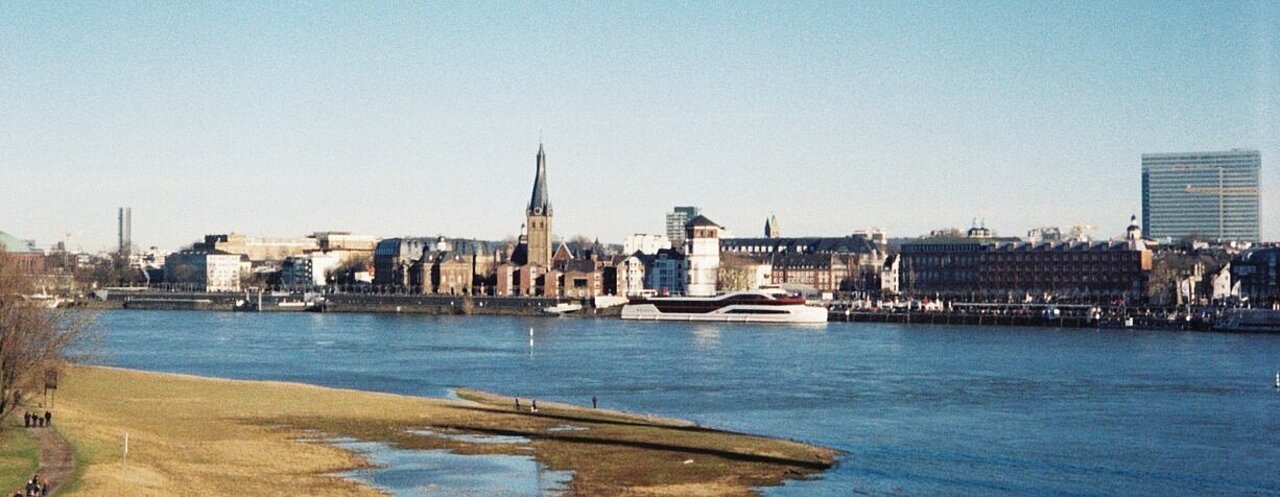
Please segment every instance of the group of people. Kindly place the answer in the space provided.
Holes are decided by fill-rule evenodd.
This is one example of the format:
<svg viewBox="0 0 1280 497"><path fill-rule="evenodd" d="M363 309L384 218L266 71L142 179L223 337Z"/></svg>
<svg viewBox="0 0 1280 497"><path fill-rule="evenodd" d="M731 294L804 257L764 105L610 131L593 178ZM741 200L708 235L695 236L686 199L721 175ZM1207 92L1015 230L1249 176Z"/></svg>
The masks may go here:
<svg viewBox="0 0 1280 497"><path fill-rule="evenodd" d="M536 399L533 399L531 404L530 411L535 413L538 412L537 403ZM516 397L514 398L515 410L519 411L521 408L520 398ZM592 402L592 408L595 409L598 407L598 401L597 397L593 395L591 400Z"/></svg>
<svg viewBox="0 0 1280 497"><path fill-rule="evenodd" d="M19 492L15 492L12 497L47 497L49 494L50 484L47 479L42 479L39 474L35 474L26 484L25 489L25 493Z"/></svg>
<svg viewBox="0 0 1280 497"><path fill-rule="evenodd" d="M533 399L531 405L530 411L535 413L538 411L536 399ZM515 408L518 412L521 408L520 400L517 396L515 399Z"/></svg>
<svg viewBox="0 0 1280 497"><path fill-rule="evenodd" d="M28 411L24 415L24 426L28 428L37 427L46 427L51 425L51 420L52 414L46 410L43 416Z"/></svg>

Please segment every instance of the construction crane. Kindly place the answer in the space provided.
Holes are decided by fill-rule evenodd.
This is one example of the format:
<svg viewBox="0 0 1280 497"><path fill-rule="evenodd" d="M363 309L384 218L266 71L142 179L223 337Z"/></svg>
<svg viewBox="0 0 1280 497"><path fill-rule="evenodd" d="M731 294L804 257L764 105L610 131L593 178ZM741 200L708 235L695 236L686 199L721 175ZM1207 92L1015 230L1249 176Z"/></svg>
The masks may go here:
<svg viewBox="0 0 1280 497"><path fill-rule="evenodd" d="M70 239L74 236L78 235L77 231L68 230L63 233L64 237L62 250L63 254L63 264L64 268L69 268L69 257L72 251L70 244Z"/></svg>

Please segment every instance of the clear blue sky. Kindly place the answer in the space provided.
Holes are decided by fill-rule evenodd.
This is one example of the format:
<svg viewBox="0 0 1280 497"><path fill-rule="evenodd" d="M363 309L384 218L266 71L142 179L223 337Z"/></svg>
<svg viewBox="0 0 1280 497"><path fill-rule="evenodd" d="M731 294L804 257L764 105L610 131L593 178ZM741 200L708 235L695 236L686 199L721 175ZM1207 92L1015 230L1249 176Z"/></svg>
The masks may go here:
<svg viewBox="0 0 1280 497"><path fill-rule="evenodd" d="M717 3L607 2L550 4L353 2L343 4L264 2L0 2L0 229L47 246L73 231L72 244L93 250L115 244L115 207L132 205L135 243L173 249L209 233L233 231L264 235L301 235L318 230L346 230L383 236L440 234L496 239L518 232L531 186L539 135L546 144L556 232L619 241L632 232L662 232L664 211L692 203L739 235L757 234L769 213L778 215L786 235L837 235L873 226L903 237L984 218L998 233L1020 235L1033 225L1099 224L1101 237L1118 234L1139 206L1140 153L1255 148L1263 153L1263 236L1280 236L1280 1L1145 2Z"/></svg>

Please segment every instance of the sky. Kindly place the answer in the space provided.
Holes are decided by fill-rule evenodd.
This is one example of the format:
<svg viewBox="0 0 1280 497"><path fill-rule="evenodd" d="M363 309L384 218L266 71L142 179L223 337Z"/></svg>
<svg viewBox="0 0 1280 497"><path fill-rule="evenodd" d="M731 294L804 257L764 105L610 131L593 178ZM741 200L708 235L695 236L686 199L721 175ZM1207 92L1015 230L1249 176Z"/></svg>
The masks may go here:
<svg viewBox="0 0 1280 497"><path fill-rule="evenodd" d="M88 251L115 248L117 206L132 206L134 244L173 250L213 232L287 237L334 229L381 236L431 235L499 239L518 233L531 190L539 141L545 144L556 234L620 242L630 233L661 233L672 205L694 205L738 236L759 236L768 215L778 216L784 236L836 236L876 227L895 237L969 225L976 217L1001 235L1021 235L1036 225L1094 224L1099 237L1118 236L1140 208L1140 154L1246 148L1262 151L1263 238L1280 240L1280 1L1205 2L593 2L589 3L389 2L36 2L0 1L0 230L46 247L64 239Z"/></svg>

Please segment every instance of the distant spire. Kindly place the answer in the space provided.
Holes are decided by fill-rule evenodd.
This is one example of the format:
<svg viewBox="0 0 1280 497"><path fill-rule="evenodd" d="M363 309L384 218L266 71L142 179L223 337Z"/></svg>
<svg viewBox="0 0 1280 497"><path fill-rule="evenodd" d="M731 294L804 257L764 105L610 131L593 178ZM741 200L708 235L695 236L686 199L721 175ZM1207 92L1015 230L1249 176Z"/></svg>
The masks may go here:
<svg viewBox="0 0 1280 497"><path fill-rule="evenodd" d="M539 215L552 216L552 208L547 191L547 179L545 151L542 143L540 141L536 162L536 173L534 185L527 211L527 215Z"/></svg>

